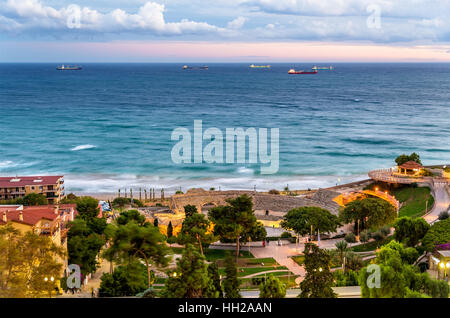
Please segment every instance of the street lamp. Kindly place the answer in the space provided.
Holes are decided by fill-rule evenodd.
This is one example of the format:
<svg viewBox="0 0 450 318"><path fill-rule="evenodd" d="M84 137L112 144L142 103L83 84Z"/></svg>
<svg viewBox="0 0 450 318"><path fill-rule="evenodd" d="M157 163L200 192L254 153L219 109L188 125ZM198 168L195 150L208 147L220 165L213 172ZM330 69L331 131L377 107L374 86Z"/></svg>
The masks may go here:
<svg viewBox="0 0 450 318"><path fill-rule="evenodd" d="M450 261L449 261L446 263L443 261L439 263L439 267L444 271L444 280L447 276L447 270L450 269Z"/></svg>
<svg viewBox="0 0 450 318"><path fill-rule="evenodd" d="M50 279L51 284L52 283L50 287L49 288L49 296L51 299L51 296L52 290L54 286L53 281L54 283L54 278L52 275L49 279L46 275L46 277L44 277L44 281L47 283Z"/></svg>

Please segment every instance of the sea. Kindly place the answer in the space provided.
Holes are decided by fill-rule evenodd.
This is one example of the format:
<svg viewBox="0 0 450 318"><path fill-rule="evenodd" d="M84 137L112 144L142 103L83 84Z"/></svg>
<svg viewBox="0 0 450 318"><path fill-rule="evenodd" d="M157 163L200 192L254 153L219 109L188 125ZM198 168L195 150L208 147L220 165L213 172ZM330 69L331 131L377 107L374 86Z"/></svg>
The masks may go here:
<svg viewBox="0 0 450 318"><path fill-rule="evenodd" d="M208 64L209 70L182 70L183 63L159 64L102 64L82 63L81 71L56 71L56 64L0 64L0 176L64 174L66 193L109 193L131 188L164 188L167 193L190 188L245 189L261 191L272 189L310 189L327 187L367 178L368 170L393 167L395 156L405 153L417 152L425 165L450 163L450 63L332 63L334 70L311 75L287 75L290 68L310 70L313 64L291 63L275 64L269 69L250 69L248 64ZM204 130L213 127L225 132L225 128L279 128L279 168L275 174L261 174L260 163L175 163L170 154L176 142L170 138L175 128L186 128L193 134L194 120L201 120ZM323 62L317 66L331 65Z"/></svg>

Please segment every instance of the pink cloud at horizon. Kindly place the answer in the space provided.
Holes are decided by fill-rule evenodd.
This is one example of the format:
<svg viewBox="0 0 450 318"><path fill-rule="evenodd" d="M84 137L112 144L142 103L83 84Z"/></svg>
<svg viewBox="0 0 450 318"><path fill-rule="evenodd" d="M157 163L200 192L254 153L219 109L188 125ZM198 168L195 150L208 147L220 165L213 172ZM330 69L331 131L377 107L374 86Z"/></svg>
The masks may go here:
<svg viewBox="0 0 450 318"><path fill-rule="evenodd" d="M235 62L258 61L285 62L294 61L366 62L450 62L450 46L396 46L365 44L326 43L320 42L282 42L278 43L270 42L248 43L240 42L166 42L115 41L113 42L76 42L68 43L46 42L31 42L7 43L0 54L0 61L40 62L69 60L83 62L148 62L199 61Z"/></svg>

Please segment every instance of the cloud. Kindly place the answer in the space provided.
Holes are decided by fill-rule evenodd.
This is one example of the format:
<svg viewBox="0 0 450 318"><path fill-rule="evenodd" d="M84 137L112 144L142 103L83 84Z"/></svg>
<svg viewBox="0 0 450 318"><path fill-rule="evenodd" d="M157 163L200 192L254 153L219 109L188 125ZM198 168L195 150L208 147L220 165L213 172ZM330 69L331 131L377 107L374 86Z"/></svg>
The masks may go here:
<svg viewBox="0 0 450 318"><path fill-rule="evenodd" d="M227 24L227 28L232 29L241 29L246 21L249 20L246 18L241 16L235 19L236 20L231 21Z"/></svg>
<svg viewBox="0 0 450 318"><path fill-rule="evenodd" d="M376 6L380 9L382 14L387 17L401 17L405 18L418 17L431 17L442 12L442 10L449 12L450 8L450 0L353 0L254 0L243 0L242 4L253 8L258 11L269 13L309 16L322 16L326 17L335 16L368 16L368 8Z"/></svg>
<svg viewBox="0 0 450 318"><path fill-rule="evenodd" d="M21 31L39 28L62 31L65 29L75 28L81 31L100 32L111 32L146 31L156 35L180 35L184 34L223 33L226 35L227 30L204 22L197 22L186 19L183 19L179 22L166 22L164 16L165 6L154 2L147 2L139 8L136 13L130 13L120 9L115 9L106 13L102 13L96 10L85 7L80 7L73 5L59 9L45 6L38 0L8 0L3 9L0 9L0 28L5 28L5 24L10 24L10 29ZM239 27L239 23L243 24L245 21L239 18L229 23L234 27Z"/></svg>
<svg viewBox="0 0 450 318"><path fill-rule="evenodd" d="M272 41L276 40L291 41L358 41L384 43L417 42L427 44L433 42L440 43L450 41L450 0L277 0L227 0L209 1L206 6L203 0L182 0L166 1L168 14L165 5L151 1L143 3L139 8L115 8L112 1L110 9L100 10L95 8L67 5L58 8L44 5L42 0L0 0L0 31L7 35L38 38L61 37L82 40L89 39L114 40L152 38L166 39L199 40L203 41L223 39L242 41ZM378 28L370 27L368 21L372 15L376 15L379 8L381 26ZM195 21L189 18L190 13L196 15ZM204 16L208 22L197 21ZM223 22L224 16L228 16L227 22Z"/></svg>

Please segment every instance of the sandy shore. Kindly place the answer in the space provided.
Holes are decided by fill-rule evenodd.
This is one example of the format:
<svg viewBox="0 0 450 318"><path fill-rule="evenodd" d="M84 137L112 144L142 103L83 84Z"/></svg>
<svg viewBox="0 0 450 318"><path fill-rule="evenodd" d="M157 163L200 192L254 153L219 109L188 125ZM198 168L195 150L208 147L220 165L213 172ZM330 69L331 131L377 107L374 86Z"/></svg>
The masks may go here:
<svg viewBox="0 0 450 318"><path fill-rule="evenodd" d="M370 179L366 179L337 186L328 188L325 188L331 190L338 192L345 192L354 190L358 188L361 188L367 184L371 182ZM118 193L111 193L113 192L108 193L104 192L105 193L85 192L74 192L75 195L80 196L91 196L99 200L107 201L110 200L112 201L114 198L118 197ZM306 189L300 190L292 190L290 191L298 194L309 193L311 192ZM133 192L133 198L139 199L139 192ZM168 198L175 193L166 193L166 198ZM156 192L156 198L158 199L160 198L159 193L160 192ZM313 192L319 189L311 189ZM144 193L142 193L142 199L144 199ZM124 196L123 192L120 196ZM129 192L128 195L129 197Z"/></svg>

